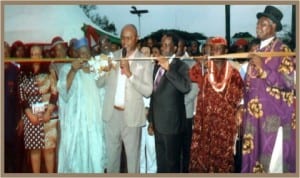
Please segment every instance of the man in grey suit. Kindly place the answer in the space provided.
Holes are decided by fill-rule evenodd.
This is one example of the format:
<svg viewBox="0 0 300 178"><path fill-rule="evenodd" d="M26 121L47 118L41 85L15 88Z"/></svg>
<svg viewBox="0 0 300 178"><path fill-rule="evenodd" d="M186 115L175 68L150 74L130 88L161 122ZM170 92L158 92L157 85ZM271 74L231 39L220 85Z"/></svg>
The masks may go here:
<svg viewBox="0 0 300 178"><path fill-rule="evenodd" d="M107 173L118 173L120 170L120 159L122 140L124 144L127 161L127 165L128 173L139 173L139 167L140 143L141 132L141 128L145 123L145 112L143 98L151 95L153 86L152 81L152 65L151 61L133 60L129 60L136 58L143 57L142 53L138 51L137 46L138 37L136 28L133 24L128 24L123 27L121 34L121 38L122 48L114 53L114 58L125 57L113 67L110 70L99 82L99 85L105 87L106 91L104 99L103 118L106 124L105 131L108 161L107 164Z"/></svg>
<svg viewBox="0 0 300 178"><path fill-rule="evenodd" d="M162 45L161 50L163 56L168 56L168 59L164 58L158 59L158 62L154 69L153 77L154 81L154 89L151 97L149 113L149 131L152 132L154 128L157 162L157 173L175 173L180 171L180 150L182 143L182 133L184 129L184 125L186 114L184 99L184 95L190 90L190 80L188 74L188 66L178 58L175 58L175 53L177 45L177 37L173 34L166 34L162 39Z"/></svg>

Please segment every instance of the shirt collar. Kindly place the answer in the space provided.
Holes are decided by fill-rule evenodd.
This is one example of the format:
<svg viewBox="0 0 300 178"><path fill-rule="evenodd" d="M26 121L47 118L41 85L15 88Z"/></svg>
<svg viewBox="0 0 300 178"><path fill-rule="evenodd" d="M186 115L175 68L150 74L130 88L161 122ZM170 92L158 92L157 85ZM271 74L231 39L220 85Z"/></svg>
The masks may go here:
<svg viewBox="0 0 300 178"><path fill-rule="evenodd" d="M261 49L268 45L275 37L276 36L273 36L265 40L261 41L260 45L260 49Z"/></svg>
<svg viewBox="0 0 300 178"><path fill-rule="evenodd" d="M174 54L170 57L169 62L169 64L172 63L173 59L177 56Z"/></svg>
<svg viewBox="0 0 300 178"><path fill-rule="evenodd" d="M135 51L129 56L128 57L128 58L133 59L134 58L136 53L137 53L137 49L135 49Z"/></svg>

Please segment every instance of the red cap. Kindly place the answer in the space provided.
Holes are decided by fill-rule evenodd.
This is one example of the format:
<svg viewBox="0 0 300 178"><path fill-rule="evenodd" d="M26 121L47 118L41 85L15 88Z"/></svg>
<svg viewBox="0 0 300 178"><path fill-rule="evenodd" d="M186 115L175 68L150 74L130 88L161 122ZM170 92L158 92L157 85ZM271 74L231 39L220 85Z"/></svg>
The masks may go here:
<svg viewBox="0 0 300 178"><path fill-rule="evenodd" d="M241 38L237 40L236 39L235 44L237 46L244 46L248 45L248 41L242 38Z"/></svg>
<svg viewBox="0 0 300 178"><path fill-rule="evenodd" d="M227 46L227 40L225 38L221 37L214 37L209 40L210 44L217 45L223 45Z"/></svg>

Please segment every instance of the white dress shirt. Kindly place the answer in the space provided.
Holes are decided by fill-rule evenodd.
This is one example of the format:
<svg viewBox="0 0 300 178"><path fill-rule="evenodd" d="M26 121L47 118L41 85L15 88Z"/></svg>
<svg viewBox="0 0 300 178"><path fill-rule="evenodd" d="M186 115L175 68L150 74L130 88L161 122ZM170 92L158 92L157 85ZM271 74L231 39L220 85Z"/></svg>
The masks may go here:
<svg viewBox="0 0 300 178"><path fill-rule="evenodd" d="M118 70L118 76L117 87L115 96L114 105L120 107L124 108L125 102L125 90L126 80L127 76L125 74L121 74L121 70ZM137 51L136 49L128 58L131 59L133 59ZM129 61L129 64L131 64L131 61Z"/></svg>

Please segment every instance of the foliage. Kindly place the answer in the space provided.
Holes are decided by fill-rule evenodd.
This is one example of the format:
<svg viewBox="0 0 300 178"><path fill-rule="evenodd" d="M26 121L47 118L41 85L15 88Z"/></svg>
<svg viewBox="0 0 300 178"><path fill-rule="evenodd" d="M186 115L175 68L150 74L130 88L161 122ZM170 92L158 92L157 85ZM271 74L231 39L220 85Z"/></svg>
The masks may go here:
<svg viewBox="0 0 300 178"><path fill-rule="evenodd" d="M114 23L110 23L107 17L106 16L102 17L97 13L95 13L96 8L97 9L96 5L79 5L79 6L83 11L88 18L97 26L106 31L112 33L116 35L116 28Z"/></svg>
<svg viewBox="0 0 300 178"><path fill-rule="evenodd" d="M232 38L238 38L236 39L241 38L250 38L248 39L255 38L248 32L238 32L240 33L235 33Z"/></svg>
<svg viewBox="0 0 300 178"><path fill-rule="evenodd" d="M279 32L278 36L283 42L284 43L289 46L290 49L294 50L295 48L295 38L294 40L293 35L290 29L289 30L287 25L283 25L283 28L281 32Z"/></svg>
<svg viewBox="0 0 300 178"><path fill-rule="evenodd" d="M197 33L197 32L192 33L184 31L173 29L161 29L155 32L152 32L150 35L146 36L142 39L141 40L143 41L149 37L155 40L156 41L160 41L162 36L166 33L169 32L177 34L179 37L183 39L187 42L189 42L193 40L197 40L202 41L207 39L207 37L201 33Z"/></svg>

